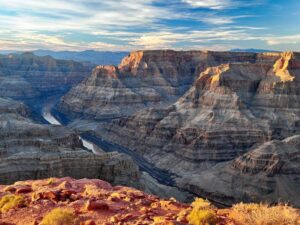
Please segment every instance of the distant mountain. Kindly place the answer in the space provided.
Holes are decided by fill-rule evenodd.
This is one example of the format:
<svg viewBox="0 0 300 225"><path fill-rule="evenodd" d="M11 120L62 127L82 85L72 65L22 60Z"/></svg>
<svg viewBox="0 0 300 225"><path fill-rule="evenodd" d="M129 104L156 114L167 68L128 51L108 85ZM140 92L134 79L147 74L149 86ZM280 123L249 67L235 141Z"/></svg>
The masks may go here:
<svg viewBox="0 0 300 225"><path fill-rule="evenodd" d="M32 51L35 55L40 56L50 56L57 59L72 60L80 62L90 62L97 65L118 65L124 57L128 55L130 53L126 52L119 52L99 51L89 50L80 52L74 51L61 51L41 50L34 50L36 51ZM4 54L13 53L18 53L20 52L12 51L0 51L0 53Z"/></svg>
<svg viewBox="0 0 300 225"><path fill-rule="evenodd" d="M248 49L240 49L236 48L238 49L232 49L229 51L234 52L251 52L255 53L268 52L280 52L278 51L273 50L257 49L252 48Z"/></svg>

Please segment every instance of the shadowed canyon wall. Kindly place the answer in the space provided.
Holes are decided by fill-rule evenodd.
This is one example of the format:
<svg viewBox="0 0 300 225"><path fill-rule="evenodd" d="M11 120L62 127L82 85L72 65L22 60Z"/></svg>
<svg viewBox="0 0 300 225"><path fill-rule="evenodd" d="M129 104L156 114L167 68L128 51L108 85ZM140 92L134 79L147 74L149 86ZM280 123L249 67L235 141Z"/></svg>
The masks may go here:
<svg viewBox="0 0 300 225"><path fill-rule="evenodd" d="M298 145L285 145L286 152L274 153L276 159L271 159L268 153L269 149L263 147L266 142L276 146L281 145L283 139L299 134L300 104L299 88L300 72L300 53L243 53L190 51L190 52L167 51L145 51L133 52L117 67L98 66L91 75L63 97L58 107L61 112L76 120L75 126L78 130L94 132L100 137L133 150L160 168L168 170L177 174L177 185L190 191L227 204L241 199L252 201L266 200L275 201L279 199L299 205L299 189L295 182L299 177L299 170L295 169L300 163L298 155L300 150ZM247 154L257 148L264 152L259 159L250 161L252 173L246 172ZM229 186L243 191L227 191L225 185L215 185L221 180ZM81 119L89 119L94 121L94 126L85 126L85 122L77 122ZM260 181L266 182L268 196L263 188L259 189ZM264 159L268 162L265 168L261 170L261 163ZM243 187L251 184L255 187L248 189ZM224 174L229 166L231 168L227 175ZM280 167L291 169L272 169ZM210 190L211 185L216 188ZM294 193L289 195L284 193Z"/></svg>

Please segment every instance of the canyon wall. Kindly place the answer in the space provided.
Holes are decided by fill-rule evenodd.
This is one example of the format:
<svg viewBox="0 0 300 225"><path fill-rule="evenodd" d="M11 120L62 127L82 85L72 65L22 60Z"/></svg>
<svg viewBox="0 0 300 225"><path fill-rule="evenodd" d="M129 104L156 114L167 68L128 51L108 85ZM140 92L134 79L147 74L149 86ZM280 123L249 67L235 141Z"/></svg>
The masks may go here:
<svg viewBox="0 0 300 225"><path fill-rule="evenodd" d="M129 116L142 109L150 107L162 107L175 101L185 93L190 88L194 81L196 76L208 67L231 62L259 61L262 56L251 53L229 53L207 52L194 51L188 52L178 52L166 50L167 51L145 51L133 52L129 56L124 58L122 62L118 67L112 66L99 66L95 68L91 76L87 78L77 86L73 88L67 95L63 97L61 103L58 108L65 114L78 116L86 118L103 119L109 119ZM271 55L263 59L272 61L275 57Z"/></svg>
<svg viewBox="0 0 300 225"><path fill-rule="evenodd" d="M99 137L122 145L135 151L160 168L168 170L178 175L178 185L198 194L205 194L219 177L215 176L207 185L202 184L196 175L210 176L215 167L234 160L269 141L281 140L299 134L300 104L299 88L300 70L300 53L245 53L211 52L140 51L131 53L118 67L97 67L92 75L63 97L58 109L74 118L96 119L95 126L89 126ZM283 194L296 187L289 179L298 180L299 170L292 170L289 175L279 169L270 174L257 172L264 179L268 179L273 183L268 190L271 194L269 200L279 199L299 205L299 201L294 199L294 195ZM237 182L246 186L255 180L254 186L260 186L258 179L251 180L249 174L245 173L240 176L235 176L235 181L229 176L225 176L225 182L232 186ZM217 198L223 187L218 185L214 190L215 194L204 196L228 204L245 196L240 192L234 192L238 196L223 198ZM300 167L299 161L285 156L285 164ZM191 177L201 191L189 185L184 185ZM257 193L255 201L265 200L263 192ZM242 173L243 168L235 166L236 173ZM96 120L114 118L114 120L105 122ZM253 164L254 171L259 168L259 164ZM84 121L77 129L84 129ZM295 149L297 155L300 150L297 145ZM255 189L250 189L249 194L254 193ZM276 190L279 185L283 192ZM299 197L299 190L295 192ZM283 180L287 181L283 186Z"/></svg>
<svg viewBox="0 0 300 225"><path fill-rule="evenodd" d="M85 63L81 63L69 60L57 60L49 56L39 57L31 53L24 53L22 54L18 54L0 55L0 96L5 97L17 98L22 99L38 97L45 95L51 95L59 93L64 93L72 87L82 81L92 70L92 65Z"/></svg>
<svg viewBox="0 0 300 225"><path fill-rule="evenodd" d="M32 179L38 179L52 177L60 177L69 176L77 178L99 178L104 179L116 184L124 184L139 187L139 169L130 157L115 152L111 153L104 153L101 155L95 155L84 148L80 139L75 133L62 126L37 124L30 119L29 109L22 103L8 99L0 98L0 180L1 184L6 184L21 180Z"/></svg>

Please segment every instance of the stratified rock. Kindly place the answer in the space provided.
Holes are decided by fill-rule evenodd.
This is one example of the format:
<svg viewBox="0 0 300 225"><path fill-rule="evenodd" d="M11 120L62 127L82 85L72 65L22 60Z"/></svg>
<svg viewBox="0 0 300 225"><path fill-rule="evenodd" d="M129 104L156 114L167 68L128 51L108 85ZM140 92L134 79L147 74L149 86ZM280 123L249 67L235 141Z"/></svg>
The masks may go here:
<svg viewBox="0 0 300 225"><path fill-rule="evenodd" d="M107 72L106 76L118 78L130 74L135 77L148 77L152 74L154 81L157 74L150 65L160 65L164 68L169 68L171 60L172 70L165 74L166 77L189 77L193 81L186 92L182 95L178 94L177 102L168 101L165 93L159 102L165 102L166 106L160 105L142 110L140 106L133 115L125 117L122 113L118 114L123 118L117 119L112 122L100 123L92 128L97 135L106 140L117 143L137 152L160 168L169 170L184 178L190 179L192 174L198 174L217 164L233 160L256 146L272 140L280 140L300 133L300 53L245 53L241 54L231 53L197 52L177 52L167 51L153 52L134 52L129 58L125 58L119 68L111 72ZM63 109L67 108L72 111L75 102L81 107L81 101L72 101L82 97L74 88L69 94L65 96L61 105ZM82 91L85 101L89 99L93 102L99 96L93 87L86 86ZM287 182L286 186L282 186L284 192L296 185ZM118 104L108 103L107 113ZM130 114L134 112L136 106L128 101L128 107L132 107ZM191 68L189 62L193 62L194 74L187 73ZM256 201L260 201L264 196L257 195ZM228 182L234 186L234 182L229 178ZM102 112L100 107L97 111L99 116ZM184 73L176 73L183 68ZM122 73L116 75L115 71L122 71ZM144 88L139 82L138 88ZM235 199L243 198L242 194ZM281 194L273 197L281 198ZM186 62L180 60L188 58ZM221 192L222 187L217 185ZM84 87L83 82L79 86ZM293 174L294 180L297 175ZM273 192L275 187L271 186ZM89 91L94 94L89 95Z"/></svg>
<svg viewBox="0 0 300 225"><path fill-rule="evenodd" d="M37 97L51 94L64 93L72 87L80 82L89 74L92 69L92 65L73 61L61 60L57 60L49 56L39 57L31 53L0 55L0 96L5 97L9 97L23 99Z"/></svg>
<svg viewBox="0 0 300 225"><path fill-rule="evenodd" d="M125 184L134 186L138 186L139 174L138 168L130 157L117 153L113 153L96 155L84 149L81 141L77 135L66 128L62 126L44 125L34 123L29 117L29 111L24 104L11 100L0 98L0 183L11 183L20 180L45 178L53 176L59 177L66 176L71 176L75 178L99 178L104 179L116 184Z"/></svg>
<svg viewBox="0 0 300 225"><path fill-rule="evenodd" d="M260 56L252 53L229 53L207 52L196 51L180 52L167 50L165 51L140 51L131 53L129 56L124 58L122 62L118 67L112 66L99 66L95 68L91 76L86 79L64 96L58 109L70 117L71 115L99 119L108 119L129 116L141 109L153 106L162 106L175 101L185 93L193 83L197 75L208 67L220 65L222 63L259 60ZM270 60L275 57L271 55L265 57Z"/></svg>
<svg viewBox="0 0 300 225"><path fill-rule="evenodd" d="M273 141L267 142L254 148L247 153L229 162L221 163L212 168L201 173L180 181L180 185L199 195L204 195L219 202L225 203L229 205L235 202L243 201L246 202L260 201L272 203L278 203L278 201L290 204L300 208L300 197L299 193L300 187L300 136L296 135L280 141Z"/></svg>

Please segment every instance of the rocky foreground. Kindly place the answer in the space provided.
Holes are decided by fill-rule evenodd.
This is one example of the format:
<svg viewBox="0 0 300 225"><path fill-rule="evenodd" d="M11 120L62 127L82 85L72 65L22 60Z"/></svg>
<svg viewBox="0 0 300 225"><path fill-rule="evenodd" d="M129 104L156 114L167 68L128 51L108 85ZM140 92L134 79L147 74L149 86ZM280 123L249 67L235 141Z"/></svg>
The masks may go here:
<svg viewBox="0 0 300 225"><path fill-rule="evenodd" d="M228 205L242 200L249 201L289 202L296 206L300 206L300 192L299 184L300 174L299 147L300 121L300 53L295 52L277 53L243 53L191 51L187 52L165 51L137 51L126 57L118 67L106 66L98 66L91 76L72 89L60 102L58 110L77 122L70 125L81 132L87 132L135 151L158 167L178 174L177 185L188 191ZM88 123L83 119L90 119Z"/></svg>
<svg viewBox="0 0 300 225"><path fill-rule="evenodd" d="M48 178L50 179L32 181L34 180L16 182L15 184L6 186L0 186L0 225L7 225L109 225L146 225L150 224L157 225L182 225L187 224L196 225L207 224L214 225L218 224L245 225L259 225L263 224L274 225L300 225L299 211L286 206L281 206L271 207L264 205L237 205L230 209L217 209L208 202L199 198L191 205L183 204L178 202L174 199L160 199L155 196L146 194L135 189L121 186L113 186L104 181L95 179L91 180L85 179L77 180L70 178Z"/></svg>

